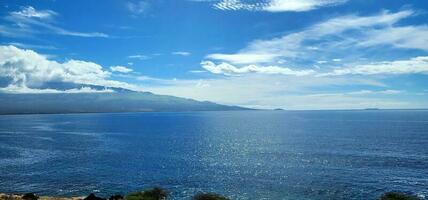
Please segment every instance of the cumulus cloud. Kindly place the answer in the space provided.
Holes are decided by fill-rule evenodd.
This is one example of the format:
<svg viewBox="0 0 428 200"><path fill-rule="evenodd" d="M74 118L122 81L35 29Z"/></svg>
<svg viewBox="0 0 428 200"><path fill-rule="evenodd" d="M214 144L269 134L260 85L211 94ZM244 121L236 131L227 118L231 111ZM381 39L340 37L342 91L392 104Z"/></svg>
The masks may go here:
<svg viewBox="0 0 428 200"><path fill-rule="evenodd" d="M341 67L333 69L330 71L324 72L316 71L311 69L301 70L296 70L284 67L274 66L247 65L240 67L224 62L217 64L211 61L201 61L201 67L210 72L216 74L233 75L253 73L270 74L292 75L301 76L307 75L322 76L334 76L357 75L361 75L396 74L428 74L428 56L420 56L404 60L374 62L367 64L362 64L349 67Z"/></svg>
<svg viewBox="0 0 428 200"><path fill-rule="evenodd" d="M129 68L122 66L112 66L111 65L110 70L114 72L127 73L132 72L133 70Z"/></svg>
<svg viewBox="0 0 428 200"><path fill-rule="evenodd" d="M214 4L214 8L222 10L242 10L257 11L280 12L298 12L307 11L315 9L322 7L331 6L345 3L348 0L276 0L258 1L250 3L245 2L240 0L222 0Z"/></svg>
<svg viewBox="0 0 428 200"><path fill-rule="evenodd" d="M301 76L313 74L316 72L313 70L293 70L289 68L282 67L276 66L264 66L250 65L242 67L237 67L233 65L226 63L224 63L216 64L210 61L205 61L201 62L202 69L203 68L208 71L215 74L233 75L253 73L266 74L273 74L290 75Z"/></svg>
<svg viewBox="0 0 428 200"><path fill-rule="evenodd" d="M397 26L397 22L403 19L410 17L415 13L411 10L405 10L394 13L385 10L377 15L367 16L349 15L333 18L313 25L301 31L290 33L280 37L264 40L255 40L251 42L247 46L235 53L231 54L217 53L207 55L207 58L224 61L236 64L272 63L282 59L296 59L311 62L320 58L332 60L338 58L335 56L343 56L345 61L347 56L359 56L354 54L350 54L347 52L356 52L364 54L363 48L374 47L387 44L399 48L418 49L427 50L426 43L428 39L428 34L426 26ZM381 52L385 52L385 48L381 48Z"/></svg>
<svg viewBox="0 0 428 200"><path fill-rule="evenodd" d="M32 34L43 34L47 33L54 34L70 36L83 37L100 37L105 38L109 37L107 34L99 32L85 32L73 31L62 28L54 24L52 21L54 21L54 17L59 14L51 10L38 10L30 6L22 7L21 10L17 11L10 12L5 18L10 24L0 25L0 34L4 36L11 37L27 37Z"/></svg>
<svg viewBox="0 0 428 200"><path fill-rule="evenodd" d="M49 82L59 82L81 84L109 87L113 87L138 90L137 88L130 84L113 80L109 80L111 73L104 70L101 66L96 63L78 60L69 60L63 63L50 60L43 55L37 53L31 50L25 50L12 46L0 46L0 78L8 81L9 88L18 87L25 89L35 89L39 86Z"/></svg>
<svg viewBox="0 0 428 200"><path fill-rule="evenodd" d="M388 74L406 74L417 73L428 74L428 56L420 56L422 57L417 57L406 60L389 61L379 62L369 64L359 65L351 67L347 67L336 69L329 73L321 74L322 76L329 75L345 75L354 74L365 75Z"/></svg>

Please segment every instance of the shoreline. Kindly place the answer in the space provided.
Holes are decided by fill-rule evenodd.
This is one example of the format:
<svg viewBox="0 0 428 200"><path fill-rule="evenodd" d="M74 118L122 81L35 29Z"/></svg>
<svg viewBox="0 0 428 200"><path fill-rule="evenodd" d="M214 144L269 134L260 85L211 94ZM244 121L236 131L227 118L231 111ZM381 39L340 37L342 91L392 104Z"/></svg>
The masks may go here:
<svg viewBox="0 0 428 200"><path fill-rule="evenodd" d="M166 190L159 188L154 188L152 189L130 193L124 196L120 195L113 195L108 198L99 197L92 193L87 196L64 197L56 196L38 196L34 193L18 194L14 194L0 193L0 200L164 200L168 199L168 193ZM375 199L379 200L425 200L426 198L409 193L401 192L387 192ZM192 200L231 200L230 198L213 193L199 193L192 197Z"/></svg>

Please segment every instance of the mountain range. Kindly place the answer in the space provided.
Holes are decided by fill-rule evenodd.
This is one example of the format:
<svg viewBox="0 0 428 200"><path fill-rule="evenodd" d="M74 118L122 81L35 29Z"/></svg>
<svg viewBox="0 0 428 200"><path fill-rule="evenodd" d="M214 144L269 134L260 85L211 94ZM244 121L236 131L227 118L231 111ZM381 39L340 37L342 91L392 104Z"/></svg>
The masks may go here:
<svg viewBox="0 0 428 200"><path fill-rule="evenodd" d="M206 101L198 101L191 99L177 97L165 95L158 95L148 92L139 92L121 89L116 89L112 92L84 93L46 93L24 94L0 93L0 114L43 114L66 113L89 113L112 112L143 112L166 111L213 111L236 110L246 110L247 108L236 106L228 106Z"/></svg>

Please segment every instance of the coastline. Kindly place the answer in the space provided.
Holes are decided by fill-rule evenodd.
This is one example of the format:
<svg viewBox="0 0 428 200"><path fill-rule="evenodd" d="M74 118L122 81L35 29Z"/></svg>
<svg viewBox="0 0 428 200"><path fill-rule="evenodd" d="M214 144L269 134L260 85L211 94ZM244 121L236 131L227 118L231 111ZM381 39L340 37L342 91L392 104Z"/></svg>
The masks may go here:
<svg viewBox="0 0 428 200"><path fill-rule="evenodd" d="M164 200L168 199L168 192L160 188L154 188L152 189L130 193L125 196L119 195L115 195L105 198L99 197L92 193L87 196L73 197L66 197L44 196L38 196L34 193L20 194L12 194L0 193L0 200ZM375 199L382 200L423 200L426 198L409 193L397 192L387 192ZM213 193L199 193L192 197L192 200L231 200L230 198L226 197Z"/></svg>

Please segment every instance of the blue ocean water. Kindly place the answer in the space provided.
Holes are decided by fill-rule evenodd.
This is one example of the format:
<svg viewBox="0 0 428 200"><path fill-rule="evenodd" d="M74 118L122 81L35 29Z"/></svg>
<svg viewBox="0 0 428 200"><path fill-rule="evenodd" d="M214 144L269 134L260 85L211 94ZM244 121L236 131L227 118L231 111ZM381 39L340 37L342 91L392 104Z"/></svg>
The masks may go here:
<svg viewBox="0 0 428 200"><path fill-rule="evenodd" d="M34 115L0 116L0 191L13 193L34 192L39 194L64 196L83 195L94 192L102 196L160 186L169 190L172 199L186 199L198 192L215 192L226 195L234 199L302 199L322 200L327 199L375 199L386 191L398 191L411 192L423 197L428 195L428 111L419 110L361 111L244 111L222 112L146 113Z"/></svg>

